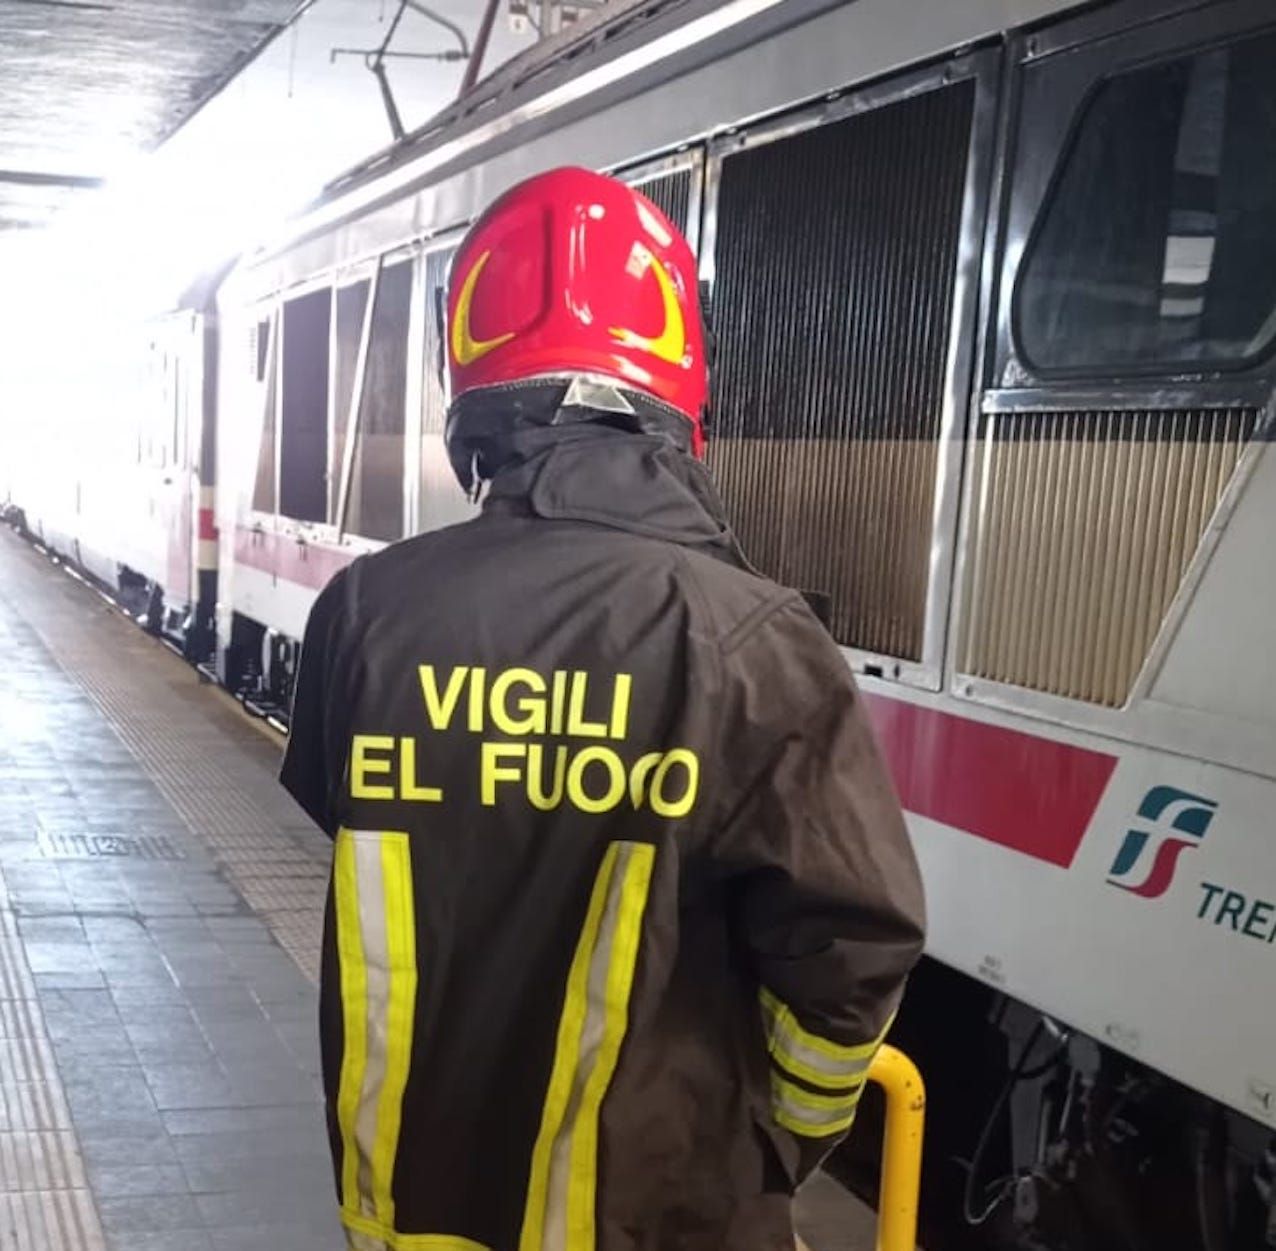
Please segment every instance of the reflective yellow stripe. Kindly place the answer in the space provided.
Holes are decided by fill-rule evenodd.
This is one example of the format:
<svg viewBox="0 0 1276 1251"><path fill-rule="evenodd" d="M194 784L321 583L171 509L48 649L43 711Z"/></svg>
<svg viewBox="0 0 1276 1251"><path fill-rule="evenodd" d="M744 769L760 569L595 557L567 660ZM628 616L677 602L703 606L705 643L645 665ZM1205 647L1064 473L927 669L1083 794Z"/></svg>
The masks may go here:
<svg viewBox="0 0 1276 1251"><path fill-rule="evenodd" d="M519 1251L594 1251L598 1119L628 1025L628 1008L654 859L654 846L638 843L615 843L608 847L600 866L570 969L540 1130L534 1147Z"/></svg>
<svg viewBox="0 0 1276 1251"><path fill-rule="evenodd" d="M409 839L407 833L339 830L334 858L334 888L337 917L344 1041L337 1105L343 1148L342 1177L342 1216L348 1222L371 1223L379 1230L394 1230L393 1176L401 1122L401 1105L411 1060L417 984L415 922Z"/></svg>
<svg viewBox="0 0 1276 1251"><path fill-rule="evenodd" d="M342 1220L348 1232L351 1251L383 1251L384 1246L396 1251L491 1251L488 1247L474 1240L452 1235L432 1234L404 1234L385 1227L375 1220L342 1213Z"/></svg>
<svg viewBox="0 0 1276 1251"><path fill-rule="evenodd" d="M777 1123L795 1133L805 1137L823 1137L848 1130L854 1120L864 1084L864 1078L852 1089L837 1095L823 1095L808 1091L785 1078L773 1070L771 1076L773 1114Z"/></svg>
<svg viewBox="0 0 1276 1251"><path fill-rule="evenodd" d="M863 1077L893 1022L893 1015L876 1039L861 1044L845 1045L836 1043L805 1030L788 1007L766 988L761 987L759 996L767 1033L769 1052L776 1063L793 1075L813 1085L825 1088L844 1088Z"/></svg>
<svg viewBox="0 0 1276 1251"><path fill-rule="evenodd" d="M595 946L617 853L617 844L608 847L597 875L581 933L569 971L563 1009L560 1017L554 1061L545 1101L541 1125L533 1151L525 1214L518 1251L540 1251L543 1240L551 1153L562 1123L578 1061L578 1054L586 1007L586 990L591 956Z"/></svg>
<svg viewBox="0 0 1276 1251"><path fill-rule="evenodd" d="M414 901L408 835L401 833L386 833L381 840L381 863L389 976L388 1008L386 1013L384 1077L378 1105L376 1142L372 1167L376 1214L382 1224L393 1229L395 1213L392 1182L401 1123L402 1100L411 1060L417 984Z"/></svg>
<svg viewBox="0 0 1276 1251"><path fill-rule="evenodd" d="M359 1156L356 1127L363 1077L366 1066L366 1013L367 981L361 939L354 841L349 830L340 829L337 836L334 854L334 887L343 1025L343 1050L338 1092L337 1111L342 1143L342 1204L344 1209L357 1212L359 1207Z"/></svg>
<svg viewBox="0 0 1276 1251"><path fill-rule="evenodd" d="M594 1248L596 1207L598 1124L601 1104L613 1076L628 1023L628 1009L654 859L654 847L647 844L632 845L625 863L606 979L603 1034L593 1068L586 1083L573 1135L570 1179L567 1200L568 1248L572 1251Z"/></svg>

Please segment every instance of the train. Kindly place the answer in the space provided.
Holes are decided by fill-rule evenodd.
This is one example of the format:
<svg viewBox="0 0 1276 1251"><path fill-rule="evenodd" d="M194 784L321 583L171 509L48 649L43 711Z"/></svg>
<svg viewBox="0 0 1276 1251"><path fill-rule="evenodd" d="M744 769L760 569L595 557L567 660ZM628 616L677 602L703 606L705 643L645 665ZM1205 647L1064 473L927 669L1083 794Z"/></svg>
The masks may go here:
<svg viewBox="0 0 1276 1251"><path fill-rule="evenodd" d="M447 463L436 310L456 242L493 196L524 177L566 163L606 170L637 185L685 230L696 252L715 351L708 458L743 546L763 572L806 593L855 671L903 802L928 890L931 936L895 1032L929 1078L926 1246L1244 1251L1276 1244L1276 563L1276 12L1266 0L616 0L503 66L419 131L346 173L282 231L150 324L108 439L68 441L56 419L31 420L8 477L8 515L29 534L94 579L251 709L284 725L308 607L329 577L363 552L473 514ZM851 1186L872 1175L872 1132L857 1131L828 1167Z"/></svg>

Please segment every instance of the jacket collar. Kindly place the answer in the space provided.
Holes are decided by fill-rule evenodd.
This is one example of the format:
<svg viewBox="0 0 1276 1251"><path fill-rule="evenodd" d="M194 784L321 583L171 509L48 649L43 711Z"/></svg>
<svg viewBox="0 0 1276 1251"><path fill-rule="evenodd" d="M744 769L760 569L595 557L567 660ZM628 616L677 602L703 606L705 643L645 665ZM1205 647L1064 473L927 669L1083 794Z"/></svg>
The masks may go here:
<svg viewBox="0 0 1276 1251"><path fill-rule="evenodd" d="M492 480L484 505L485 513L525 513L546 519L588 522L686 546L703 547L731 563L748 568L728 524L723 506L706 468L663 438L588 424L571 427L525 430L517 434L513 454Z"/></svg>

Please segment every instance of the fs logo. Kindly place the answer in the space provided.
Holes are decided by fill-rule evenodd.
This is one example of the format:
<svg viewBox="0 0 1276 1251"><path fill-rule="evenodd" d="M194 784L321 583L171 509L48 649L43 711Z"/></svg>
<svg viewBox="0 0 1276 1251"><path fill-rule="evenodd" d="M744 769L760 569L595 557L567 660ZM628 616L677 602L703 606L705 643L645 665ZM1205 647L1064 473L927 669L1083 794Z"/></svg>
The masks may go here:
<svg viewBox="0 0 1276 1251"><path fill-rule="evenodd" d="M1198 846L1205 835L1217 809L1217 802L1168 786L1155 786L1148 791L1139 806L1135 824L1128 830L1107 877L1107 883L1143 898L1157 898L1165 894L1172 882L1178 859L1185 849Z"/></svg>

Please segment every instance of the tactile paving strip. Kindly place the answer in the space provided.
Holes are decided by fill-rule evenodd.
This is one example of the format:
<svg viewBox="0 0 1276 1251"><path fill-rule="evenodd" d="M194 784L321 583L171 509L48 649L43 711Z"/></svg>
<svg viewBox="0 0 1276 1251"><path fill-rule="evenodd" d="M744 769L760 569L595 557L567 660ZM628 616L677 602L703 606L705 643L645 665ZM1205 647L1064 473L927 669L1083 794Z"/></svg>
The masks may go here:
<svg viewBox="0 0 1276 1251"><path fill-rule="evenodd" d="M25 1134L9 1133L0 1134L0 1178L23 1193L62 1188L84 1188L88 1185L75 1135L71 1132L33 1131Z"/></svg>
<svg viewBox="0 0 1276 1251"><path fill-rule="evenodd" d="M16 1193L0 1193L0 1251L86 1251L104 1246L100 1225L90 1192L82 1189Z"/></svg>
<svg viewBox="0 0 1276 1251"><path fill-rule="evenodd" d="M0 875L0 1251L106 1251L104 1236L87 1178L34 985L8 901L8 889Z"/></svg>

